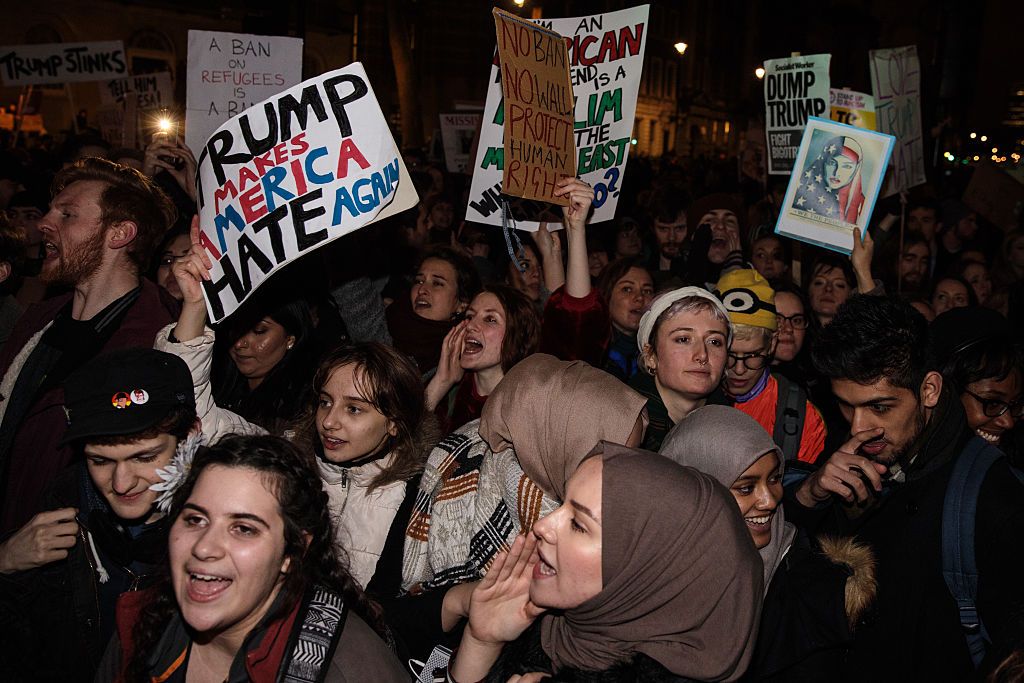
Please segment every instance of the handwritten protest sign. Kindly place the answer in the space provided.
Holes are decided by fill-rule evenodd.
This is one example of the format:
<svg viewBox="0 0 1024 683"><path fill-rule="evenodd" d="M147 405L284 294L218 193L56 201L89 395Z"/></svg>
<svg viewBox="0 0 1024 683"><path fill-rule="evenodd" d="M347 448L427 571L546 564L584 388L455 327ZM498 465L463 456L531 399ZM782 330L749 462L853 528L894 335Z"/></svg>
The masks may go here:
<svg viewBox="0 0 1024 683"><path fill-rule="evenodd" d="M777 222L776 233L847 254L853 252L853 230L866 231L883 180L894 142L894 137L816 117L810 117L803 133L795 164Z"/></svg>
<svg viewBox="0 0 1024 683"><path fill-rule="evenodd" d="M173 104L173 83L170 73L165 72L142 75L111 80L100 85L100 98L102 104L111 104L124 101L130 96L135 97L137 111L145 111L169 107Z"/></svg>
<svg viewBox="0 0 1024 683"><path fill-rule="evenodd" d="M872 86L877 114L878 130L895 136L897 141L892 160L892 173L886 182L882 196L888 196L903 190L926 182L923 146L920 101L920 68L915 45L898 48L874 50L869 53Z"/></svg>
<svg viewBox="0 0 1024 683"><path fill-rule="evenodd" d="M976 166L962 198L964 203L976 211L982 216L1004 231L1012 229L1018 224L1019 218L1024 211L1024 185L1008 173L988 162Z"/></svg>
<svg viewBox="0 0 1024 683"><path fill-rule="evenodd" d="M106 41L102 42L62 43L0 47L0 75L5 86L18 86L34 84L51 84L105 80L126 75L128 70L122 41Z"/></svg>
<svg viewBox="0 0 1024 683"><path fill-rule="evenodd" d="M320 246L382 218L414 206L419 200L361 63L356 63L299 84L260 103L222 125L200 150L197 195L202 229L201 242L213 262L210 281L203 283L210 317L215 322L232 313L271 273Z"/></svg>
<svg viewBox="0 0 1024 683"><path fill-rule="evenodd" d="M539 25L551 29L565 38L568 50L570 78L576 98L573 129L577 151L575 174L595 187L595 194L591 223L613 220L629 150L646 43L649 4L623 10L574 18L532 20ZM501 89L501 74L496 55L491 71L466 217L470 221L493 225L501 225L500 197L504 164L504 106ZM521 201L517 207L527 216L539 214L551 205ZM517 220L517 228L537 230L537 221Z"/></svg>
<svg viewBox="0 0 1024 683"><path fill-rule="evenodd" d="M874 100L872 95L844 89L840 90L832 89L830 93L830 101L831 119L837 122L869 130L876 130L876 120Z"/></svg>
<svg viewBox="0 0 1024 683"><path fill-rule="evenodd" d="M481 122L481 114L477 113L457 112L440 114L441 132L447 171L454 173L466 173L470 163L470 155L473 141Z"/></svg>
<svg viewBox="0 0 1024 683"><path fill-rule="evenodd" d="M302 77L302 39L298 38L190 30L188 36L186 99L186 144L193 150L198 149L219 126L252 105L298 83Z"/></svg>
<svg viewBox="0 0 1024 683"><path fill-rule="evenodd" d="M567 46L559 34L496 8L492 11L495 22L505 111L503 194L568 206L568 199L554 194L558 179L575 176L575 146L573 138L574 100L569 75Z"/></svg>
<svg viewBox="0 0 1024 683"><path fill-rule="evenodd" d="M787 174L792 171L802 133L809 117L827 115L829 103L829 68L831 54L818 54L770 60L765 61L764 93L766 110L766 132L768 151L768 174Z"/></svg>

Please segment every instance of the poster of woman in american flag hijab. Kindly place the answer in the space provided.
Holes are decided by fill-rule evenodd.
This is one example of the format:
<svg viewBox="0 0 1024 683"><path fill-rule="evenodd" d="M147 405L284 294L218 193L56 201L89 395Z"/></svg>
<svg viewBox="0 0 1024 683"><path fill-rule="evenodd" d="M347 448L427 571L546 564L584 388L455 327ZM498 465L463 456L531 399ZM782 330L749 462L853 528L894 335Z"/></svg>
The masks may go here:
<svg viewBox="0 0 1024 683"><path fill-rule="evenodd" d="M777 233L848 254L853 248L853 229L866 230L876 200L879 193L895 137L810 116L804 131L787 192L776 228Z"/></svg>

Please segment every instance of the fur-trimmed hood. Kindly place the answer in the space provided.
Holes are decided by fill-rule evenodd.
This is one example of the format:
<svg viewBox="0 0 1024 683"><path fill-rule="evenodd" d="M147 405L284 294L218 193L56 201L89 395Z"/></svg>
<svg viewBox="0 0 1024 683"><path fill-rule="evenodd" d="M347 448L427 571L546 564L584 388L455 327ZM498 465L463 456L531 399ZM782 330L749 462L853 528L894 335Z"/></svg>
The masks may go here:
<svg viewBox="0 0 1024 683"><path fill-rule="evenodd" d="M869 546L857 542L851 537L841 537L821 536L816 539L820 546L822 554L834 564L844 566L849 573L845 586L845 610L851 632L874 601L877 593L876 560L873 552Z"/></svg>

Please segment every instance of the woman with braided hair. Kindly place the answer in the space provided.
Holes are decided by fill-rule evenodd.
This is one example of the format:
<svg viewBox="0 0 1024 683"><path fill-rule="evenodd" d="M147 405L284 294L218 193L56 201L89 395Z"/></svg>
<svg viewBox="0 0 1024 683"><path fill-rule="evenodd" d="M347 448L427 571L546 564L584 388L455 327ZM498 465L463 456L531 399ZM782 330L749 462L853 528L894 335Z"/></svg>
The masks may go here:
<svg viewBox="0 0 1024 683"><path fill-rule="evenodd" d="M369 601L347 571L336 547L325 493L314 464L289 442L272 436L233 436L199 452L185 481L174 496L169 544L169 577L151 590L124 594L119 601L117 631L98 674L96 681L306 681L405 681L409 678L383 641L377 606Z"/></svg>

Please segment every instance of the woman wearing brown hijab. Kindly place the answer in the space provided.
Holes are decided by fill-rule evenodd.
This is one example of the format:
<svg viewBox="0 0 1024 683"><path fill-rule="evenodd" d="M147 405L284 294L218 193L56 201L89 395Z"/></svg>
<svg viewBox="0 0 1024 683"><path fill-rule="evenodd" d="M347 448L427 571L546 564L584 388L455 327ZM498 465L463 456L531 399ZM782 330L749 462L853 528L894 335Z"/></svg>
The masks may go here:
<svg viewBox="0 0 1024 683"><path fill-rule="evenodd" d="M565 362L544 354L534 354L511 368L490 396L479 421L472 421L444 439L429 456L405 533L401 572L402 597L392 605L391 625L413 658L426 660L434 645L457 644L459 633L453 630L467 613L471 583L480 579L496 554L509 548L518 534L529 530L536 520L560 506L567 480L599 440L639 444L646 421L643 397L610 375L579 361Z"/></svg>
<svg viewBox="0 0 1024 683"><path fill-rule="evenodd" d="M730 682L742 676L751 655L762 593L762 565L726 490L711 478L652 453L601 443L573 475L567 486L565 504L536 524L530 537L517 540L508 556L499 556L473 594L469 622L458 651L449 668L449 678L460 683L482 680L506 682L511 675L532 672L553 673L552 681L578 680L583 671L596 680L677 681L681 679Z"/></svg>

